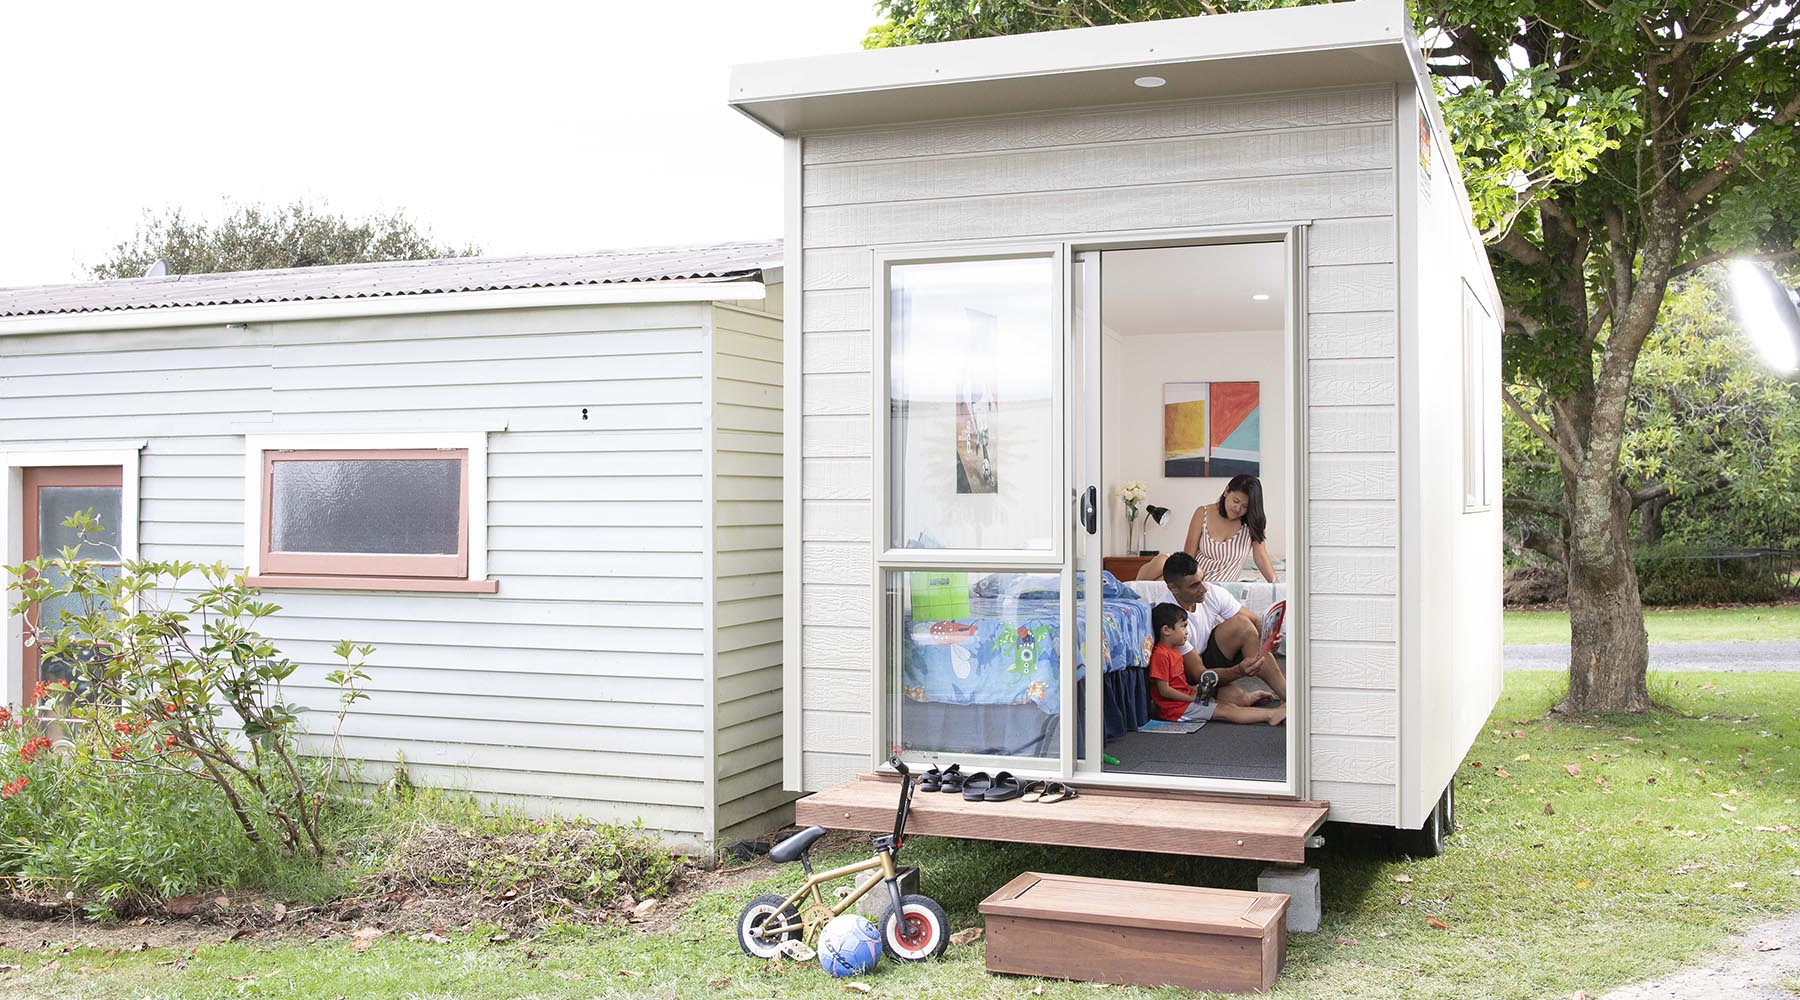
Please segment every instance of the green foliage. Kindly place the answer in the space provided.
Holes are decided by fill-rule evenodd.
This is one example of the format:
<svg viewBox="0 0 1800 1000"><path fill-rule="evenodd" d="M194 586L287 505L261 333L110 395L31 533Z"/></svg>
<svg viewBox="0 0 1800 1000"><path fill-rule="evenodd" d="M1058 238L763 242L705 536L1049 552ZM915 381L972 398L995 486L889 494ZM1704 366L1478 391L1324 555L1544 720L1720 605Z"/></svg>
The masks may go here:
<svg viewBox="0 0 1800 1000"><path fill-rule="evenodd" d="M1781 557L1723 552L1712 546L1677 543L1640 548L1634 558L1643 602L1651 606L1708 605L1783 601L1797 593L1790 574L1790 563ZM1769 634L1753 638L1773 638Z"/></svg>
<svg viewBox="0 0 1800 1000"><path fill-rule="evenodd" d="M204 566L182 561L125 561L116 571L93 558L98 520L83 510L63 523L77 533L78 543L8 570L8 590L19 594L13 615L39 608L41 620L30 627L27 641L37 646L44 663L56 663L69 677L33 695L40 724L71 735L79 743L106 738L109 732L149 737L145 744L119 744L107 756L123 766L181 776L222 796L249 842L261 843L268 827L279 835L282 852L326 853L319 829L325 798L317 776L298 762L294 746L302 708L280 699L280 684L297 669L258 629L261 621L280 610L221 564ZM362 673L360 659L345 664L350 677Z"/></svg>
<svg viewBox="0 0 1800 1000"><path fill-rule="evenodd" d="M1792 501L1800 492L1800 385L1768 372L1732 321L1723 273L1711 267L1677 282L1665 299L1659 321L1643 346L1627 409L1628 429L1621 452L1620 481L1641 500L1634 524L1640 544L1683 546L1682 556L1753 547L1800 548L1800 507ZM1534 532L1560 536L1562 485L1551 450L1510 411L1502 422L1507 533L1517 551ZM1682 584L1682 561L1672 553L1658 564L1638 566L1645 601L1667 604L1690 592L1695 600L1760 600L1767 587L1753 580ZM1518 393L1529 408L1537 408L1542 393L1525 389ZM1650 576L1661 578L1652 601Z"/></svg>
<svg viewBox="0 0 1800 1000"><path fill-rule="evenodd" d="M461 248L439 242L400 212L355 220L297 201L284 206L237 206L216 224L189 219L179 208L171 208L161 215L146 213L133 237L116 245L107 259L88 268L95 279L138 278L158 258L168 261L170 274L194 274L478 255L480 249L472 244Z"/></svg>
<svg viewBox="0 0 1800 1000"><path fill-rule="evenodd" d="M155 734L118 720L126 729L70 729L51 720L49 691L44 700L19 710L10 722L0 724L0 785L17 789L0 804L0 882L24 893L72 893L91 910L125 910L145 900L238 886L248 874L270 867L269 853L244 840L234 816L216 792L180 772L181 755L157 747ZM139 761L164 760L168 766L130 766L116 756L120 750Z"/></svg>

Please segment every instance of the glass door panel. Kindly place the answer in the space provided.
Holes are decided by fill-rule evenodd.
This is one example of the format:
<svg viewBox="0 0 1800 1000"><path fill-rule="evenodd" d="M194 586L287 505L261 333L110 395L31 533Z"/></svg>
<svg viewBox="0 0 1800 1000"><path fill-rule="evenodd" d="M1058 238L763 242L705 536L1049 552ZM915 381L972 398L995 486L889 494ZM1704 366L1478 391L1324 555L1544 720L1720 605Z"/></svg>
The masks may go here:
<svg viewBox="0 0 1800 1000"><path fill-rule="evenodd" d="M958 570L885 572L886 662L899 668L891 671L890 711L900 737L896 744L905 756L962 755L1055 760L1059 754L1062 710L1060 632L1064 614L1060 574Z"/></svg>
<svg viewBox="0 0 1800 1000"><path fill-rule="evenodd" d="M883 258L876 359L877 411L886 421L877 438L875 517L882 754L896 750L916 759L951 758L968 770L1004 767L1051 773L1060 768L1064 714L1078 710L1064 692L1064 661L1074 655L1064 628L1072 601L1068 571L1063 279L1060 246L1034 246L948 258Z"/></svg>
<svg viewBox="0 0 1800 1000"><path fill-rule="evenodd" d="M117 467L46 467L26 469L23 479L24 557L27 562L41 555L56 559L65 548L76 549L78 557L95 560L103 577L116 580L120 572L120 547L122 512L122 471ZM67 681L81 690L85 669L77 657L43 658L36 643L24 646L21 699L27 698L37 682ZM27 626L48 635L62 627L64 615L81 615L88 610L68 597L43 603L27 615ZM78 511L89 511L98 518L98 526L83 537L62 522Z"/></svg>
<svg viewBox="0 0 1800 1000"><path fill-rule="evenodd" d="M1054 552L1061 525L1058 399L1061 390L1056 261L1046 256L896 264L890 266L888 295L889 547L896 549L946 549L986 552Z"/></svg>

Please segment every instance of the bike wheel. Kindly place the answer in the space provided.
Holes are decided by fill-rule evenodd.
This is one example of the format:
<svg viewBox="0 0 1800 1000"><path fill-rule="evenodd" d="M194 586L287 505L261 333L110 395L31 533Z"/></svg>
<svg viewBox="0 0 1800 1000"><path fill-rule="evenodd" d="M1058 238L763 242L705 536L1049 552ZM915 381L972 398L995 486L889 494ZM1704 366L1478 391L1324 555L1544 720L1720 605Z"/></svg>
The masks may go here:
<svg viewBox="0 0 1800 1000"><path fill-rule="evenodd" d="M890 957L903 961L919 961L940 956L947 946L949 936L947 915L938 903L927 896L914 894L902 897L900 911L890 911L884 921L883 932L884 947Z"/></svg>
<svg viewBox="0 0 1800 1000"><path fill-rule="evenodd" d="M765 894L752 899L741 912L738 921L738 937L741 949L749 956L767 961L777 956L784 941L799 938L800 932L796 929L765 937L761 928L770 923L777 927L797 925L800 919L793 907L784 907L785 897L778 894Z"/></svg>

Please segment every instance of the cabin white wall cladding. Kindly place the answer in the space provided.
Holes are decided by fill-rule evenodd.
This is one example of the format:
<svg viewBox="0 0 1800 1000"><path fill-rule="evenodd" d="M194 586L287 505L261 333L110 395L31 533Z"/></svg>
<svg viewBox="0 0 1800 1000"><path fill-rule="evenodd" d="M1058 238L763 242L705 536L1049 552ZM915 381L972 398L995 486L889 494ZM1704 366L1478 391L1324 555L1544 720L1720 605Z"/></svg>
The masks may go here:
<svg viewBox="0 0 1800 1000"><path fill-rule="evenodd" d="M1309 563L1313 571L1308 668L1312 760L1309 795L1333 801L1332 819L1391 825L1395 813L1397 680L1397 358L1394 88L1381 86L934 123L806 136L802 144L801 279L801 778L805 790L826 789L871 764L871 403L870 246L967 239L1055 237L1110 231L1315 220L1308 239L1308 405Z"/></svg>
<svg viewBox="0 0 1800 1000"><path fill-rule="evenodd" d="M62 442L148 438L142 459L141 555L242 564L244 433L506 428L489 435L489 567L500 588L494 596L271 590L283 610L268 627L283 651L303 665L288 688L296 701L323 710L333 705L331 644L340 637L375 644L370 695L344 723L344 748L380 775L401 751L415 780L470 790L529 810L646 823L679 845L703 850L712 834L706 797L714 779L726 796L718 817L748 823L769 805L758 783L779 784L767 722L778 709L778 577L770 578L779 512L778 462L754 457L779 454L779 366L760 357L770 320L719 321L719 356L708 362L712 305L666 303L263 324L0 338L0 450L28 450ZM708 520L708 448L720 445L718 527ZM721 732L718 774L708 775L708 710L716 705ZM709 363L717 368L717 428L708 432ZM706 632L708 603L721 598L715 650ZM709 584L707 550L719 542L717 582ZM329 713L309 713L307 726L329 734ZM708 660L719 656L715 693Z"/></svg>
<svg viewBox="0 0 1800 1000"><path fill-rule="evenodd" d="M782 289L772 284L766 301L715 305L712 310L713 418L713 658L713 760L715 844L724 845L790 823L794 794L782 790L782 588L783 364Z"/></svg>

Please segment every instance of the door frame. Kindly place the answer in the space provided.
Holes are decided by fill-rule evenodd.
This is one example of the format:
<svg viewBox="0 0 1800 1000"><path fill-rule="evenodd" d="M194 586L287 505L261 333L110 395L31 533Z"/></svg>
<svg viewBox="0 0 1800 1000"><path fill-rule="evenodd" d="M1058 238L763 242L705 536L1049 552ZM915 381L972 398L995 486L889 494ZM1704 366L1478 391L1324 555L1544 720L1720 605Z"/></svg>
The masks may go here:
<svg viewBox="0 0 1800 1000"><path fill-rule="evenodd" d="M1074 778L1092 786L1176 790L1282 798L1304 798L1309 787L1306 627L1307 593L1306 453L1308 445L1305 321L1307 314L1307 238L1312 219L1210 227L1117 230L1030 238L1000 238L870 247L871 399L871 559L870 766L884 770L889 735L889 668L885 637L885 572L883 552L888 534L890 474L885 406L887 400L888 324L886 267L895 263L980 259L1056 250L1063 354L1058 366L1066 400L1074 389L1072 353L1084 349L1082 332L1074 329L1074 255L1079 252L1278 242L1284 246L1284 346L1290 428L1285 445L1290 487L1282 505L1291 529L1287 571L1288 676L1303 683L1290 685L1286 782L1133 774L1077 769L1073 737L1066 725L1057 759L980 759L1028 776ZM1058 418L1069 517L1057 567L1035 560L997 560L992 568L1061 573L1064 617L1060 662L1073 671L1074 621L1085 612L1074 591L1078 499L1088 483L1086 470L1075 468L1075 437L1086 417L1064 404ZM1087 692L1087 739L1102 727L1103 685L1095 685ZM1064 675L1064 718L1072 717L1074 684ZM920 557L916 568L943 568ZM1105 518L1097 541L1103 547Z"/></svg>
<svg viewBox="0 0 1800 1000"><path fill-rule="evenodd" d="M124 560L138 559L140 506L140 454L146 441L97 445L88 450L77 446L54 449L0 452L0 545L4 550L4 565L16 565L23 560L24 540L23 482L25 469L89 466L115 466L120 469L121 485L120 553ZM24 616L9 613L14 600L7 598L0 613L5 623L3 639L0 643L0 704L18 704L23 698Z"/></svg>
<svg viewBox="0 0 1800 1000"><path fill-rule="evenodd" d="M1287 608L1284 630L1288 651L1287 674L1290 681L1286 729L1287 776L1283 782L1107 772L1092 759L1072 774L1087 785L1303 798L1309 786L1306 610L1307 594L1306 456L1308 448L1305 318L1306 314L1306 241L1310 221L1294 221L1267 225L1179 231L1137 230L1066 241L1064 257L1072 276L1076 254L1102 254L1111 251L1276 242L1283 246L1284 277L1283 368L1287 376L1289 433L1280 445L1290 485L1281 507L1290 529L1285 583ZM1090 415L1071 412L1069 433L1071 489L1078 493L1090 483L1105 488L1098 441L1089 446L1090 468L1076 468L1077 436ZM1103 342L1101 301L1085 304L1093 320L1084 331L1074 329L1072 307L1068 314L1068 349L1098 358L1103 352L1103 343L1086 344L1089 335ZM1103 686L1093 684L1087 693L1087 740L1102 738ZM1074 385L1072 378L1065 391L1074 399L1088 396L1087 387ZM1104 442L1103 414L1092 414L1094 424ZM1104 550L1106 518L1101 518L1097 544ZM1090 373L1096 385L1104 385L1100 370ZM1099 393L1093 393L1092 407L1103 407ZM1097 601L1098 590L1091 590L1086 601ZM1065 288L1065 303L1072 303L1072 292ZM1086 614L1085 602L1072 613ZM1071 522L1071 537L1080 529Z"/></svg>

